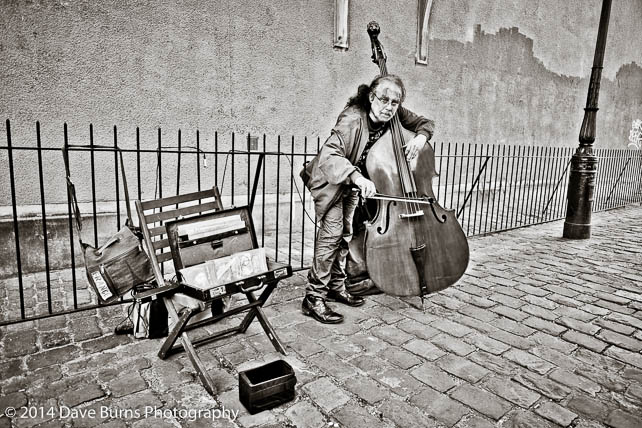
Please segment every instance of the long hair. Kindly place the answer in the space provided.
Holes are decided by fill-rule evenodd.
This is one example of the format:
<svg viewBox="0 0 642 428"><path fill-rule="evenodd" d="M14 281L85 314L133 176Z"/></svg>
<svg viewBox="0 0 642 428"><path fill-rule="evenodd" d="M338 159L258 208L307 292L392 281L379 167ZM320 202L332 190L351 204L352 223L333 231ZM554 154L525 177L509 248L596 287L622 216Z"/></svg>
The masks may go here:
<svg viewBox="0 0 642 428"><path fill-rule="evenodd" d="M401 97L400 102L404 101L406 94L405 87L400 77L396 75L391 74L383 76L377 76L369 85L363 84L359 85L356 94L349 98L346 107L357 106L367 112L370 112L371 104L369 94L375 91L378 86L384 81L388 81L398 86L401 91Z"/></svg>

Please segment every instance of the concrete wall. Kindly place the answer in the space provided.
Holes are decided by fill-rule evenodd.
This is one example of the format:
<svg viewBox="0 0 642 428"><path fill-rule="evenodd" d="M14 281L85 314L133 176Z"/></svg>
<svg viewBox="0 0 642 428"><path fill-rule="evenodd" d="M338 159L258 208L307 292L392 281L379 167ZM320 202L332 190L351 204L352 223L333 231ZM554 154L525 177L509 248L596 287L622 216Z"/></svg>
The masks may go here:
<svg viewBox="0 0 642 428"><path fill-rule="evenodd" d="M409 91L407 107L437 120L435 140L509 144L575 146L582 119L592 62L601 5L601 0L470 1L434 0L430 21L428 66L415 65L416 5L415 1L351 0L349 13L350 49L333 50L333 1L256 0L249 2L227 0L147 1L1 1L0 22L0 144L4 145L5 119L11 119L13 146L35 146L35 120L40 120L44 147L59 147L63 142L62 125L68 123L71 143L89 143L89 123L93 123L95 144L113 144L113 125L118 125L119 145L133 148L138 125L143 148L154 148L158 142L158 126L164 145L176 145L177 130L181 128L183 145L194 144L198 128L202 147L213 151L214 132L219 130L222 146L230 147L230 132L268 134L269 143L276 146L276 135L283 135L288 148L293 134L299 147L305 137L325 139L344 103L360 83L369 82L378 71L370 59L370 44L365 28L369 20L378 20L382 29L381 39L388 53L388 70L404 77ZM632 120L642 117L642 1L623 0L613 3L599 106L596 147L625 148ZM40 203L35 153L15 153L18 205ZM47 152L44 161L47 203L66 201L60 153ZM154 196L155 156L144 157L144 197ZM88 199L86 163L75 163L83 199ZM113 164L108 159L97 163L98 176L113 177ZM4 166L0 175L0 188L8 189L8 175ZM167 187L173 186L176 177L170 177L174 164L168 160ZM113 189L99 195L99 200L113 200ZM10 204L7 191L0 194L0 205ZM6 153L0 150L0 164L7 165Z"/></svg>

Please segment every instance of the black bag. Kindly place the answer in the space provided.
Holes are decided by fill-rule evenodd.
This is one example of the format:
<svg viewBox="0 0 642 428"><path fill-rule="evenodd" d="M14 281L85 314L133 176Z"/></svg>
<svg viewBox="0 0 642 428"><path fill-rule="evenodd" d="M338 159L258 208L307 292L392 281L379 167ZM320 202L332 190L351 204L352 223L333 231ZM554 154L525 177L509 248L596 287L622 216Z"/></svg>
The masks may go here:
<svg viewBox="0 0 642 428"><path fill-rule="evenodd" d="M127 212L127 220L124 226L104 244L97 248L83 242L81 237L82 227L81 216L76 196L75 188L70 176L68 149L71 145L66 144L62 150L65 163L67 184L78 232L79 241L82 248L88 281L96 292L101 302L108 303L125 294L137 285L146 283L154 279L150 261L142 247L140 231L133 226L130 203L122 153L116 146L120 156L120 161ZM113 148L111 147L94 145L93 147L104 148Z"/></svg>

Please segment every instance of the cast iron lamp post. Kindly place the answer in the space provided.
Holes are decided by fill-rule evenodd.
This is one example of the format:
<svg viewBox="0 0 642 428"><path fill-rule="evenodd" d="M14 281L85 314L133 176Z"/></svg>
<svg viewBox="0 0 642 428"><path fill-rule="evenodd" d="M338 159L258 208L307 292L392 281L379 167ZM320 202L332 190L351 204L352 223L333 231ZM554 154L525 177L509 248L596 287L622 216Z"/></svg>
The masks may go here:
<svg viewBox="0 0 642 428"><path fill-rule="evenodd" d="M590 80L584 116L579 136L579 146L572 157L570 174L567 195L567 209L563 232L563 237L574 239L586 239L590 237L591 215L597 165L597 158L593 152L593 145L595 138L596 119L600 82L610 14L611 0L603 0L593 65Z"/></svg>

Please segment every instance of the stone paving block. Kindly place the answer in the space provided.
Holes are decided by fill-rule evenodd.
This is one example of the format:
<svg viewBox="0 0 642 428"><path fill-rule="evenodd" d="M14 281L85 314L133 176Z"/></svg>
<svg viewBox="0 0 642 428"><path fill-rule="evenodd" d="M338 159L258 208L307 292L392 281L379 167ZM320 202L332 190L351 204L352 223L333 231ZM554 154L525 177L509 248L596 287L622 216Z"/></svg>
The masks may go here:
<svg viewBox="0 0 642 428"><path fill-rule="evenodd" d="M540 374L544 374L548 372L556 366L534 355L524 351L518 349L514 349L503 354L503 357Z"/></svg>
<svg viewBox="0 0 642 428"><path fill-rule="evenodd" d="M37 331L28 331L22 330L20 331L13 331L7 332L3 338L3 345L2 354L5 359L28 355L37 352L38 348L36 343L37 337Z"/></svg>
<svg viewBox="0 0 642 428"><path fill-rule="evenodd" d="M458 313L471 317L477 320L485 322L489 322L498 317L495 313L486 309L489 307L478 307L474 305L467 305L458 309Z"/></svg>
<svg viewBox="0 0 642 428"><path fill-rule="evenodd" d="M500 376L494 376L484 380L481 384L484 388L509 401L524 408L528 408L534 404L541 396L541 395L517 383L506 377Z"/></svg>
<svg viewBox="0 0 642 428"><path fill-rule="evenodd" d="M534 413L530 411L526 410L519 410L510 413L504 420L503 426L510 427L515 427L550 428L557 428L556 425L540 417Z"/></svg>
<svg viewBox="0 0 642 428"><path fill-rule="evenodd" d="M558 314L563 315L567 313L568 309L579 311L578 308L584 305L581 301L579 301L575 298L570 298L556 293L552 293L544 297L548 300L558 305L553 311ZM592 316L592 314L584 313L583 317Z"/></svg>
<svg viewBox="0 0 642 428"><path fill-rule="evenodd" d="M490 353L480 350L479 350L466 357L469 359L485 368L501 374L510 374L518 372L521 368L519 365L500 356L496 356Z"/></svg>
<svg viewBox="0 0 642 428"><path fill-rule="evenodd" d="M582 415L597 420L601 422L605 421L609 412L609 407L598 399L579 393L571 396L566 405L568 409L575 412L579 415Z"/></svg>
<svg viewBox="0 0 642 428"><path fill-rule="evenodd" d="M29 370L35 370L40 368L47 367L60 363L60 361L67 361L75 358L81 354L82 350L75 344L70 345L54 349L47 350L39 353L34 353L26 357L26 365Z"/></svg>
<svg viewBox="0 0 642 428"><path fill-rule="evenodd" d="M22 375L24 370L22 367L22 360L17 358L0 362L0 382L4 381L13 377Z"/></svg>
<svg viewBox="0 0 642 428"><path fill-rule="evenodd" d="M461 310L465 306L474 306L480 308L486 308L491 307L497 304L497 303L486 298L474 294L468 293L463 287L459 286L457 287L452 287L447 290L452 298L457 300L463 303L457 310Z"/></svg>
<svg viewBox="0 0 642 428"><path fill-rule="evenodd" d="M475 351L475 347L470 345L465 342L447 334L442 333L429 340L434 344L445 351L453 353L460 356L464 356L469 354Z"/></svg>
<svg viewBox="0 0 642 428"><path fill-rule="evenodd" d="M390 344L395 346L399 346L413 339L414 336L404 332L395 326L383 326L375 327L370 330L371 334L381 339Z"/></svg>
<svg viewBox="0 0 642 428"><path fill-rule="evenodd" d="M102 397L106 395L99 385L95 384L88 384L84 385L77 385L71 390L63 394L60 398L60 402L69 407L73 407L85 402L91 401Z"/></svg>
<svg viewBox="0 0 642 428"><path fill-rule="evenodd" d="M532 341L526 339L522 337L503 330L500 330L489 333L489 336L494 339L516 348L523 349L530 349L533 345Z"/></svg>
<svg viewBox="0 0 642 428"><path fill-rule="evenodd" d="M500 308L518 309L526 303L518 298L525 293L512 291L512 293L517 297L514 297L512 295L500 294L506 290L497 289L495 290L499 292L489 297L489 300L497 302L501 304L490 309L494 311Z"/></svg>
<svg viewBox="0 0 642 428"><path fill-rule="evenodd" d="M511 377L512 380L555 401L559 401L565 398L571 391L570 389L544 376L540 375L528 370L522 370Z"/></svg>
<svg viewBox="0 0 642 428"><path fill-rule="evenodd" d="M424 360L409 352L402 349L399 349L394 347L390 347L381 352L380 356L391 363L400 368L406 370L418 365L424 362Z"/></svg>
<svg viewBox="0 0 642 428"><path fill-rule="evenodd" d="M392 367L392 364L383 359L376 356L364 355L360 355L350 360L350 364L356 367L365 373L375 377L381 373L388 368Z"/></svg>
<svg viewBox="0 0 642 428"><path fill-rule="evenodd" d="M378 353L382 350L388 348L390 345L384 341L373 336L367 333L360 333L350 336L350 340L356 345L361 347L363 349L362 354L373 355Z"/></svg>
<svg viewBox="0 0 642 428"><path fill-rule="evenodd" d="M585 304L587 305L580 306L580 308L583 312L592 314L595 316L605 316L611 313L612 312L610 309L595 305L596 304Z"/></svg>
<svg viewBox="0 0 642 428"><path fill-rule="evenodd" d="M300 401L289 408L284 414L293 422L295 426L300 427L320 428L325 427L326 424L324 415L315 407L307 401Z"/></svg>
<svg viewBox="0 0 642 428"><path fill-rule="evenodd" d="M545 309L539 306L532 304L526 304L519 309L529 315L530 315L550 321L554 321L560 316L550 310Z"/></svg>
<svg viewBox="0 0 642 428"><path fill-rule="evenodd" d="M554 293L567 297L572 298L578 295L578 291L572 290L567 287L560 286L551 284L549 284L543 287L543 288Z"/></svg>
<svg viewBox="0 0 642 428"><path fill-rule="evenodd" d="M619 313L610 313L604 317L605 319L623 324L637 329L642 330L642 319L637 318L632 316Z"/></svg>
<svg viewBox="0 0 642 428"><path fill-rule="evenodd" d="M640 353L636 353L620 348L616 346L610 346L605 352L605 354L619 360L623 362L634 366L638 368L642 369L642 356Z"/></svg>
<svg viewBox="0 0 642 428"><path fill-rule="evenodd" d="M7 408L12 408L17 409L28 404L28 399L26 394L22 392L14 392L6 395L0 396L0 415L5 415Z"/></svg>
<svg viewBox="0 0 642 428"><path fill-rule="evenodd" d="M432 328L433 327L444 332L456 337L460 338L469 334L474 333L474 330L463 325L444 319L442 319L430 324Z"/></svg>
<svg viewBox="0 0 642 428"><path fill-rule="evenodd" d="M636 312L636 310L619 304L604 300L598 300L592 303L593 305L598 307L607 309L607 310L624 314L632 314Z"/></svg>
<svg viewBox="0 0 642 428"><path fill-rule="evenodd" d="M329 337L318 340L318 342L325 350L333 352L341 359L349 359L354 356L363 353L364 349L363 347L352 341L350 337L335 336ZM310 342L310 339L301 339L305 341Z"/></svg>
<svg viewBox="0 0 642 428"><path fill-rule="evenodd" d="M411 375L426 385L437 391L444 392L449 390L456 386L458 382L446 372L435 366L435 364L431 362L427 362L409 372Z"/></svg>
<svg viewBox="0 0 642 428"><path fill-rule="evenodd" d="M465 303L448 296L441 293L430 297L431 302L438 305L450 310L456 310L461 307L465 305Z"/></svg>
<svg viewBox="0 0 642 428"><path fill-rule="evenodd" d="M635 328L627 325L612 321L607 320L602 318L598 318L594 320L594 324L596 325L610 330L624 335L629 336L636 332Z"/></svg>
<svg viewBox="0 0 642 428"><path fill-rule="evenodd" d="M598 338L606 342L611 344L634 352L638 352L642 350L642 341L635 339L625 335L608 330L602 330L595 336Z"/></svg>
<svg viewBox="0 0 642 428"><path fill-rule="evenodd" d="M564 369L557 368L548 374L549 378L569 387L582 390L588 393L592 396L601 391L600 385L586 378L579 376L572 372Z"/></svg>
<svg viewBox="0 0 642 428"><path fill-rule="evenodd" d="M327 374L340 380L344 380L356 374L355 367L343 360L338 358L337 356L329 352L316 354L308 358L310 362L318 367Z"/></svg>
<svg viewBox="0 0 642 428"><path fill-rule="evenodd" d="M487 334L493 331L497 331L498 328L485 321L481 321L472 317L471 317L459 313L451 317L453 321L463 325L469 327L477 332ZM472 334L477 334L476 332Z"/></svg>
<svg viewBox="0 0 642 428"><path fill-rule="evenodd" d="M305 385L303 388L313 401L320 407L327 412L329 412L338 407L345 405L350 399L341 389L331 382L329 378L324 377Z"/></svg>
<svg viewBox="0 0 642 428"><path fill-rule="evenodd" d="M82 349L89 353L96 353L116 348L119 346L126 344L131 343L133 339L130 335L110 335L102 336L96 339L89 340L81 343Z"/></svg>
<svg viewBox="0 0 642 428"><path fill-rule="evenodd" d="M625 368L625 364L617 359L610 356L600 354L584 348L578 348L574 355L575 358L588 364L607 371L617 372Z"/></svg>
<svg viewBox="0 0 642 428"><path fill-rule="evenodd" d="M527 301L533 303L537 301L542 297L550 293L549 291L541 288L530 285L528 283L524 284L520 284L515 288L526 294L521 297L522 300ZM521 277L517 280L521 282Z"/></svg>
<svg viewBox="0 0 642 428"><path fill-rule="evenodd" d="M491 311L503 317L509 318L514 321L520 322L527 318L528 314L520 310L505 306L499 305L488 309Z"/></svg>
<svg viewBox="0 0 642 428"><path fill-rule="evenodd" d="M420 390L410 398L410 403L416 406L436 420L436 421L449 427L455 425L465 416L469 414L469 410L463 405L444 394L429 388L425 388Z"/></svg>
<svg viewBox="0 0 642 428"><path fill-rule="evenodd" d="M567 330L566 326L561 325L536 317L529 317L523 320L523 322L526 325L534 329L548 333L555 336L560 334Z"/></svg>
<svg viewBox="0 0 642 428"><path fill-rule="evenodd" d="M433 361L442 356L446 354L444 352L434 345L426 340L417 339L408 342L403 345L403 348L429 361Z"/></svg>
<svg viewBox="0 0 642 428"><path fill-rule="evenodd" d="M596 352L602 352L608 345L608 344L591 336L573 330L569 330L562 334L562 338L570 342L581 346Z"/></svg>
<svg viewBox="0 0 642 428"><path fill-rule="evenodd" d="M633 414L626 412L620 409L616 409L611 412L608 416L605 422L609 427L618 428L639 428L642 424L642 417L639 413Z"/></svg>
<svg viewBox="0 0 642 428"><path fill-rule="evenodd" d="M459 423L454 428L492 428L496 427L496 425L484 417L477 414L472 415L468 415L461 419Z"/></svg>
<svg viewBox="0 0 642 428"><path fill-rule="evenodd" d="M617 304L621 306L627 306L631 301L631 299L622 296L618 296L616 293L617 289L612 289L608 292L599 292L595 293L595 296L602 300L603 300Z"/></svg>
<svg viewBox="0 0 642 428"><path fill-rule="evenodd" d="M401 330L420 339L429 339L436 335L440 333L440 331L427 325L423 324L411 319L407 319L398 323L397 327Z"/></svg>
<svg viewBox="0 0 642 428"><path fill-rule="evenodd" d="M571 370L576 374L584 377L593 381L612 392L624 392L630 381L611 371L601 369L591 365L581 364L570 370Z"/></svg>
<svg viewBox="0 0 642 428"><path fill-rule="evenodd" d="M518 336L525 337L532 335L536 330L517 322L507 318L502 317L491 321L491 324L505 331Z"/></svg>
<svg viewBox="0 0 642 428"><path fill-rule="evenodd" d="M475 346L480 349L495 355L499 355L506 351L510 349L510 346L504 343L497 340L491 338L486 335L477 333L465 337L465 341Z"/></svg>
<svg viewBox="0 0 642 428"><path fill-rule="evenodd" d="M423 385L406 371L396 368L388 368L380 374L375 377L374 378L395 393L403 397L407 397Z"/></svg>
<svg viewBox="0 0 642 428"><path fill-rule="evenodd" d="M534 355L535 355L553 364L566 369L572 370L578 365L578 361L570 356L566 353L563 353L549 347L543 346L537 346L529 351Z"/></svg>
<svg viewBox="0 0 642 428"><path fill-rule="evenodd" d="M345 388L361 399L371 404L375 404L390 396L390 392L379 383L367 376L358 375L345 384Z"/></svg>
<svg viewBox="0 0 642 428"><path fill-rule="evenodd" d="M369 413L367 409L354 403L350 403L345 406L333 412L333 416L341 425L341 427L350 428L362 428L366 427L371 428L391 428L393 424L385 422L378 416L374 416L373 414Z"/></svg>
<svg viewBox="0 0 642 428"><path fill-rule="evenodd" d="M418 408L396 398L389 398L379 405L379 410L384 417L403 427L431 428L437 426L436 422L432 419L428 417Z"/></svg>
<svg viewBox="0 0 642 428"><path fill-rule="evenodd" d="M447 355L436 361L437 365L445 371L455 376L473 383L478 381L490 373L490 371L479 365L467 359L454 355Z"/></svg>
<svg viewBox="0 0 642 428"><path fill-rule="evenodd" d="M556 403L545 401L534 408L534 412L546 419L564 427L568 426L576 419L578 415L572 412Z"/></svg>
<svg viewBox="0 0 642 428"><path fill-rule="evenodd" d="M119 378L114 379L107 384L112 396L117 398L137 392L141 391L147 388L148 386L144 379L141 377L139 373L134 371L122 374Z"/></svg>
<svg viewBox="0 0 642 428"><path fill-rule="evenodd" d="M485 415L495 420L499 420L503 416L510 411L511 407L509 402L489 392L469 384L462 384L453 390L450 394L451 398L455 399Z"/></svg>
<svg viewBox="0 0 642 428"><path fill-rule="evenodd" d="M598 325L591 323L584 322L570 317L566 317L562 316L557 319L556 322L561 325L580 332L585 334L592 335L596 334L600 329Z"/></svg>

